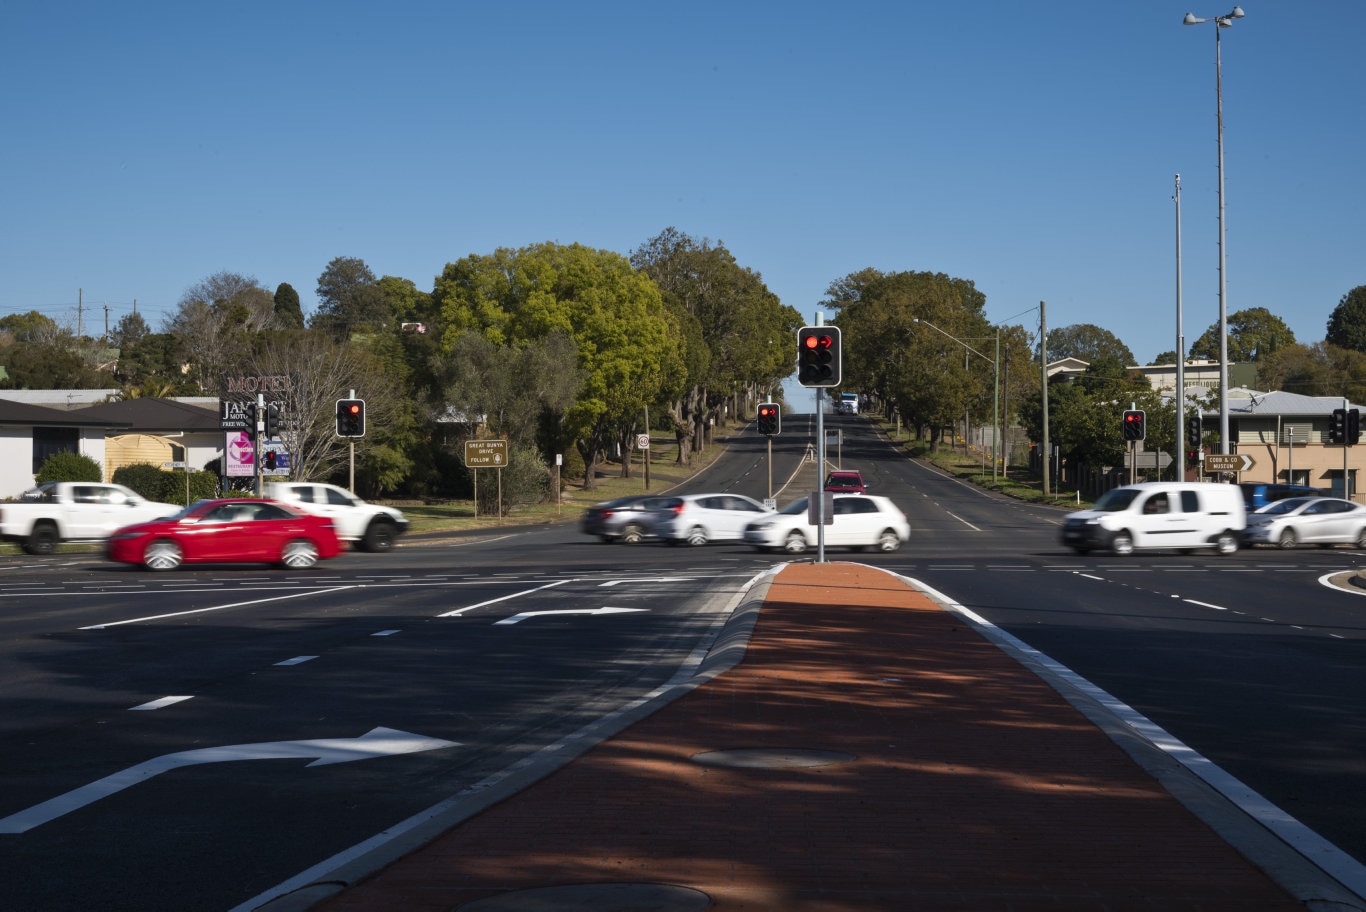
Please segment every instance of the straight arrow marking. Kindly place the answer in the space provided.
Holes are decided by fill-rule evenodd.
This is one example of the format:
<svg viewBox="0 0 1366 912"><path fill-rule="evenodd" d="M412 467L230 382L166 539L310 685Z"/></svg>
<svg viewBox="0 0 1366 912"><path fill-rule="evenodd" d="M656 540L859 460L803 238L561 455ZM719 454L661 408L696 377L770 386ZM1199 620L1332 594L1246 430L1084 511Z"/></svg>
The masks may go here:
<svg viewBox="0 0 1366 912"><path fill-rule="evenodd" d="M205 748L163 755L83 786L0 820L0 833L22 833L164 772L193 765L243 760L276 759L313 759L307 766L312 767L458 746L457 742L426 737L378 726L359 738L268 742Z"/></svg>
<svg viewBox="0 0 1366 912"><path fill-rule="evenodd" d="M507 625L516 624L525 619L536 617L552 615L598 615L643 612L649 609L617 607L606 606L598 609L575 609L528 612L515 615L496 621L493 625Z"/></svg>

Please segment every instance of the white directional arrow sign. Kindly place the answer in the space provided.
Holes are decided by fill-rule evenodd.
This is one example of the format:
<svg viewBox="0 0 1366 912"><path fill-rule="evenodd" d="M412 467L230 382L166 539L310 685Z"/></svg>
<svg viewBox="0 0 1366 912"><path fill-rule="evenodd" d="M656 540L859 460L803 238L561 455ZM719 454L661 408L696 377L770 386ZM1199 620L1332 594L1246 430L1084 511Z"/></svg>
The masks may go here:
<svg viewBox="0 0 1366 912"><path fill-rule="evenodd" d="M599 615L640 612L649 610L645 609L606 606L595 609L575 609L526 612L515 615L496 621L494 625L511 625L530 618L553 615Z"/></svg>
<svg viewBox="0 0 1366 912"><path fill-rule="evenodd" d="M192 750L164 755L129 768L71 791L0 820L0 833L22 833L164 772L192 765L242 760L313 758L307 766L312 767L458 746L459 743L416 735L379 726L359 738L288 741L233 745Z"/></svg>

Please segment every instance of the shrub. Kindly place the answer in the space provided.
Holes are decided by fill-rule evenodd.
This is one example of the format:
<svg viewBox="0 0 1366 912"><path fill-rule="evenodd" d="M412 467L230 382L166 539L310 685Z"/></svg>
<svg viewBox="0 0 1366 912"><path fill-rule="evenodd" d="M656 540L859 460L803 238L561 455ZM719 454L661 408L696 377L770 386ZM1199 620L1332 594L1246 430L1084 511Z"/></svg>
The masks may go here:
<svg viewBox="0 0 1366 912"><path fill-rule="evenodd" d="M156 466L144 463L125 466L116 469L112 476L112 482L126 486L148 500L166 502L164 496L167 485L167 472Z"/></svg>
<svg viewBox="0 0 1366 912"><path fill-rule="evenodd" d="M103 471L100 463L85 455L67 451L63 451L52 455L43 462L35 479L36 483L54 482L103 482Z"/></svg>

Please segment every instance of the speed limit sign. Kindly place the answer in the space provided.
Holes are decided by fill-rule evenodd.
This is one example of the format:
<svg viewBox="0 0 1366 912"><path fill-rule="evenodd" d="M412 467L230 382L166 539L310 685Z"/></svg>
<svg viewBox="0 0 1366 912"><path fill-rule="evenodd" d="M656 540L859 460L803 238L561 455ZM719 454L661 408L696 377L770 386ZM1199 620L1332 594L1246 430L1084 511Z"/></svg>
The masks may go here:
<svg viewBox="0 0 1366 912"><path fill-rule="evenodd" d="M648 434L638 434L636 440L636 448L642 450L648 450L650 447L650 438Z"/></svg>

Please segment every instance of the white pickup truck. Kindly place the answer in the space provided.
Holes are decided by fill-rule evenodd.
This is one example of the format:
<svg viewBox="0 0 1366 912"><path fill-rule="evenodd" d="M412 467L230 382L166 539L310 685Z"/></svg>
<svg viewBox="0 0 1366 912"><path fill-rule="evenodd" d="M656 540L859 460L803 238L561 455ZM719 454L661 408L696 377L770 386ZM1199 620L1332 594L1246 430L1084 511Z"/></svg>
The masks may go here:
<svg viewBox="0 0 1366 912"><path fill-rule="evenodd" d="M46 482L26 492L15 502L0 503L0 540L17 542L30 554L43 555L52 553L60 543L68 541L93 541L106 539L119 528L172 515L183 509L171 504L149 501L123 485L86 482Z"/></svg>
<svg viewBox="0 0 1366 912"><path fill-rule="evenodd" d="M408 529L409 522L400 510L390 507L368 503L342 488L328 484L309 482L271 482L264 485L262 494L309 512L331 517L339 539L350 542L358 549L373 552L386 552L391 550L398 536Z"/></svg>

